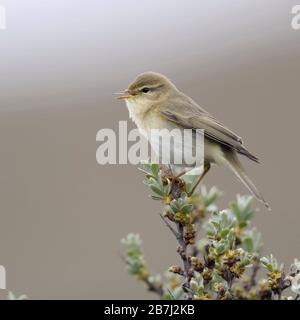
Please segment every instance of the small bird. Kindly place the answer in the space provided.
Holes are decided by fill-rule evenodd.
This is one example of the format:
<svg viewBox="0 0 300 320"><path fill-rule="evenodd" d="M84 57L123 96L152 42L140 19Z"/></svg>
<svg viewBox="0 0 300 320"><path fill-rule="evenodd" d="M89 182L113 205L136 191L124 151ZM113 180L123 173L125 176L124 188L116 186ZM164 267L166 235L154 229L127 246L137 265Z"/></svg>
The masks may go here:
<svg viewBox="0 0 300 320"><path fill-rule="evenodd" d="M258 158L249 152L244 146L241 138L221 123L189 97L177 89L176 87L168 78L161 74L153 72L146 72L138 76L122 94L118 99L125 99L130 116L137 126L141 133L146 136L152 129L193 129L191 130L202 129L204 132L204 170L198 181L194 187L193 192L210 168L211 164L222 165L228 168L237 176L253 195L269 209L271 209L261 194L247 175L241 163L238 158L238 154L245 156L251 160L259 163Z"/></svg>

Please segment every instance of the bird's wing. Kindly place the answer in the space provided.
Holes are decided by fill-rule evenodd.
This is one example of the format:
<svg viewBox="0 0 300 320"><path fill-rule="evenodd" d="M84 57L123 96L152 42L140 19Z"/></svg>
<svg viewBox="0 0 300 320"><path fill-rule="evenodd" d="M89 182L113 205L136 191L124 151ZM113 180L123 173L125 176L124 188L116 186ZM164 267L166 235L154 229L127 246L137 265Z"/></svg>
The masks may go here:
<svg viewBox="0 0 300 320"><path fill-rule="evenodd" d="M258 162L258 158L248 152L242 144L242 139L232 131L219 122L211 115L203 109L191 99L184 95L171 99L160 107L161 115L165 117L170 121L174 122L185 128L194 129L203 129L205 137L234 150L257 162Z"/></svg>

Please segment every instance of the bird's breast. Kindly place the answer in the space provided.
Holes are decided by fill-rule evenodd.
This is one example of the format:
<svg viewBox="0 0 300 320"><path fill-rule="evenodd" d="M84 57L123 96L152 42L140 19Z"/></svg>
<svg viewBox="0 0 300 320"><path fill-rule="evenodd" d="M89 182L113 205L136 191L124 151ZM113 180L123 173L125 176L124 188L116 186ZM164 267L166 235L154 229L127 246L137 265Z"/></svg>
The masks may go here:
<svg viewBox="0 0 300 320"><path fill-rule="evenodd" d="M140 103L136 103L133 99L127 99L126 103L129 113L130 118L132 119L137 126L140 131L150 134L151 130L154 129L161 129L168 128L168 121L164 120L156 110L150 106L146 104L144 105Z"/></svg>

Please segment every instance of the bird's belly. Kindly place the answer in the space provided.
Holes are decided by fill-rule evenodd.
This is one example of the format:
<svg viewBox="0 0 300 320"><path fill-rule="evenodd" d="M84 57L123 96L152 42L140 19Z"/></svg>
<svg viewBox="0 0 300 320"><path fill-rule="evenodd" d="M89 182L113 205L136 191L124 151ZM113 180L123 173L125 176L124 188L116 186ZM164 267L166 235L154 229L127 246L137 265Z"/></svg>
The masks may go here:
<svg viewBox="0 0 300 320"><path fill-rule="evenodd" d="M205 145L204 149L205 161L209 162L210 163L214 163L220 165L221 165L224 158L223 150L222 149L219 144L213 142L207 139L205 139Z"/></svg>
<svg viewBox="0 0 300 320"><path fill-rule="evenodd" d="M154 129L147 131L147 137L156 156L159 163L164 164L169 164L186 167L198 167L203 165L204 161L204 141L203 136L198 136L191 130L183 130L178 127L174 126L168 128L160 129L158 130Z"/></svg>

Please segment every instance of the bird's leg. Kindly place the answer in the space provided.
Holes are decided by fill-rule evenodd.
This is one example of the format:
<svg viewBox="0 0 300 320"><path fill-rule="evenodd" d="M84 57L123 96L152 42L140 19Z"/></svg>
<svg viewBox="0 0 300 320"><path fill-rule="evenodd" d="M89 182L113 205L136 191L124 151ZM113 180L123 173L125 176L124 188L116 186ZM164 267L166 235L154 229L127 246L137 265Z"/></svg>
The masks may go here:
<svg viewBox="0 0 300 320"><path fill-rule="evenodd" d="M162 174L162 175L164 178L169 180L171 184L170 193L168 194L171 194L172 198L177 199L180 195L180 191L184 184L184 182L179 178L182 176L187 172L185 171L184 171L179 174L175 176L170 165L166 166L167 165L162 165L160 166Z"/></svg>
<svg viewBox="0 0 300 320"><path fill-rule="evenodd" d="M186 174L186 171L185 170L179 174L173 178L177 179Z"/></svg>
<svg viewBox="0 0 300 320"><path fill-rule="evenodd" d="M181 174L175 176L170 165L161 165L160 167L162 175L163 178L169 180L171 185L170 188L170 193L169 193L172 197L173 199L177 199L180 195L181 190L184 184L184 182L179 178L182 176L187 172L184 171L180 173Z"/></svg>
<svg viewBox="0 0 300 320"><path fill-rule="evenodd" d="M179 178L185 174L186 174L186 171L184 171L175 176L170 165L166 166L167 165L161 165L160 167L162 174L162 176L171 180L179 181L178 180Z"/></svg>
<svg viewBox="0 0 300 320"><path fill-rule="evenodd" d="M208 163L204 164L204 170L203 172L196 183L192 189L188 194L189 198L192 195L202 180L209 170L210 169L210 165L211 164Z"/></svg>
<svg viewBox="0 0 300 320"><path fill-rule="evenodd" d="M167 178L172 179L173 175L172 168L169 166L164 165L160 165L160 168L162 176L163 177Z"/></svg>

